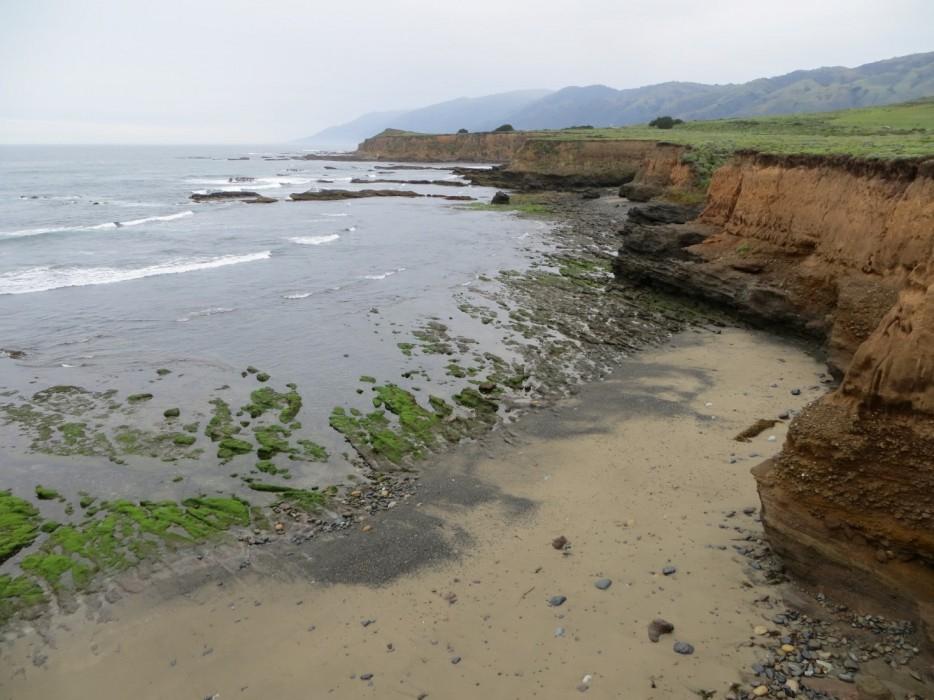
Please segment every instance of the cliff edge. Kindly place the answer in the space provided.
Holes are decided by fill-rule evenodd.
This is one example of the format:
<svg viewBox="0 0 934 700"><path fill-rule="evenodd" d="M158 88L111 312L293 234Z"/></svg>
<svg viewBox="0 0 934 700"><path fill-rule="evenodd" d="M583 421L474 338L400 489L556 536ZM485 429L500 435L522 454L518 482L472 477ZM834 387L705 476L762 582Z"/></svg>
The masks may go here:
<svg viewBox="0 0 934 700"><path fill-rule="evenodd" d="M763 521L771 543L793 574L812 587L865 611L883 611L919 621L934 649L934 160L870 161L839 157L741 154L713 174L704 210L696 220L682 224L656 213L630 215L615 271L622 280L665 287L715 300L764 325L788 325L825 341L832 370L842 379L839 388L807 407L792 423L782 453L754 469L763 506Z"/></svg>

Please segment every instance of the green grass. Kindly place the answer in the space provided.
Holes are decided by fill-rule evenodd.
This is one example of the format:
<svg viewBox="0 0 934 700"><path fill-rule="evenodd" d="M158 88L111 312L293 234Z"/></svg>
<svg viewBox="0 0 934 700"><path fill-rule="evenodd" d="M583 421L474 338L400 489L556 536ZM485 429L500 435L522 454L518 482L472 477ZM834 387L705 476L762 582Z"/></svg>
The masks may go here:
<svg viewBox="0 0 934 700"><path fill-rule="evenodd" d="M693 163L699 174L707 174L738 150L752 150L765 153L792 154L846 155L867 158L887 159L934 156L934 97L901 104L830 112L686 122L671 129L662 130L641 125L616 128L576 129L537 133L536 138L564 141L575 140L593 140L648 139L692 146L693 152L685 159Z"/></svg>

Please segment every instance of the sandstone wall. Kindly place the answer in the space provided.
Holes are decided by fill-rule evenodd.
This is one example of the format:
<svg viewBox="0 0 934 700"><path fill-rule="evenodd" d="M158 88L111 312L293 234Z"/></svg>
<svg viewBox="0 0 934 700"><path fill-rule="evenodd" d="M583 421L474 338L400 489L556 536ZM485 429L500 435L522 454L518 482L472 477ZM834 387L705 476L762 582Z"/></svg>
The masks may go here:
<svg viewBox="0 0 934 700"><path fill-rule="evenodd" d="M396 160L412 162L456 162L505 163L511 160L516 152L530 136L524 132L451 134L431 135L389 131L365 140L358 146L357 155L363 158L378 160Z"/></svg>
<svg viewBox="0 0 934 700"><path fill-rule="evenodd" d="M707 205L699 220L717 232L693 248L706 266L741 263L784 290L803 316L822 316L830 348L843 377L839 388L808 407L793 422L781 454L755 469L767 535L792 572L814 587L864 609L875 608L920 620L934 645L934 213L934 161L887 165L838 159L745 156L718 171L712 180Z"/></svg>
<svg viewBox="0 0 934 700"><path fill-rule="evenodd" d="M458 162L497 163L507 165L501 172L502 186L521 186L523 179L542 187L560 187L563 181L571 184L616 185L632 180L661 187L689 188L694 182L693 170L681 160L687 147L655 141L583 139L563 141L540 138L533 132L490 133L429 135L388 131L362 142L355 153L360 158L414 162Z"/></svg>

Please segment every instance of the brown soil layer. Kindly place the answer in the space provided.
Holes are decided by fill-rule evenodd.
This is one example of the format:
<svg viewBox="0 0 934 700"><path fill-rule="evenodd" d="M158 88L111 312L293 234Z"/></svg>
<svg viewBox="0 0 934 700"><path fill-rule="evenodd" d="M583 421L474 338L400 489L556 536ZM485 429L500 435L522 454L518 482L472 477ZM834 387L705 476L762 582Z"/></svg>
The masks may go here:
<svg viewBox="0 0 934 700"><path fill-rule="evenodd" d="M788 326L824 339L833 371L843 378L839 389L818 401L794 421L782 453L756 469L767 532L793 571L815 588L845 598L864 609L890 611L919 621L928 631L928 645L934 644L934 541L934 170L929 162L879 163L842 158L753 156L741 156L714 173L704 210L696 221L684 224L653 215L630 221L624 229L624 244L615 268L620 279L677 290L720 302L769 327Z"/></svg>

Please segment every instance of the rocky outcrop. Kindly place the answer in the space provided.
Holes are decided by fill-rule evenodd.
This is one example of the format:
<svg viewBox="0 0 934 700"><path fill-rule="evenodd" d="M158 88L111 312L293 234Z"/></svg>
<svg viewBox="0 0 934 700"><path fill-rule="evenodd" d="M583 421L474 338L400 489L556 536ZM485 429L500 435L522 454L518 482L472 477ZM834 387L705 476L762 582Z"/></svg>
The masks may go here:
<svg viewBox="0 0 934 700"><path fill-rule="evenodd" d="M378 197L404 197L411 198L423 196L413 191L403 190L377 190L373 189L351 190L309 190L305 192L290 194L290 198L295 201L332 201L350 199Z"/></svg>
<svg viewBox="0 0 934 700"><path fill-rule="evenodd" d="M430 135L388 130L361 143L353 157L359 159L387 159L417 162L462 162L497 163L501 166L490 169L464 168L456 171L475 184L523 190L572 189L619 185L634 181L640 185L647 198L658 194L665 188L688 189L695 183L694 173L683 157L689 149L685 146L650 140L571 139L563 140L533 132L481 133Z"/></svg>
<svg viewBox="0 0 934 700"><path fill-rule="evenodd" d="M398 160L406 162L461 162L508 163L529 137L527 132L448 134L418 134L390 129L362 142L354 155L359 160Z"/></svg>
<svg viewBox="0 0 934 700"><path fill-rule="evenodd" d="M616 272L621 279L658 285L715 300L770 325L787 324L825 339L831 365L842 379L839 388L815 402L794 419L781 454L755 468L763 510L763 521L771 543L798 579L864 611L883 611L919 621L934 648L934 161L873 162L842 158L782 157L745 154L714 173L704 211L696 221L685 224L635 209L625 229Z"/></svg>

